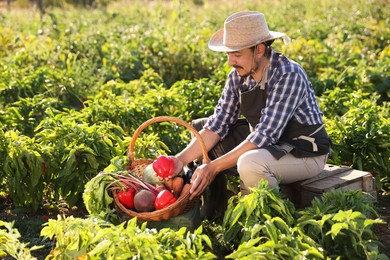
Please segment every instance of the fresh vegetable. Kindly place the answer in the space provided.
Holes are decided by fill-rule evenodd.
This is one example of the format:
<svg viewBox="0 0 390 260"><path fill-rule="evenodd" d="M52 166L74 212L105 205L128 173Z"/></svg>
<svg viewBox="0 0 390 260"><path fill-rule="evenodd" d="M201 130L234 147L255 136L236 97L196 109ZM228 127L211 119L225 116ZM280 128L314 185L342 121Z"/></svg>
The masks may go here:
<svg viewBox="0 0 390 260"><path fill-rule="evenodd" d="M185 178L177 176L179 177L177 177L173 178L173 191L178 193L179 195L184 185L184 179Z"/></svg>
<svg viewBox="0 0 390 260"><path fill-rule="evenodd" d="M159 192L167 188L166 187L164 184L165 183L158 183L160 184L156 184L156 188Z"/></svg>
<svg viewBox="0 0 390 260"><path fill-rule="evenodd" d="M164 180L164 184L167 190L171 191L174 194L175 198L178 198L181 192L185 182L183 177L179 176L175 177L170 179Z"/></svg>
<svg viewBox="0 0 390 260"><path fill-rule="evenodd" d="M162 178L165 178L171 176L174 172L174 161L170 158L168 156L160 155L152 164L153 170L155 171L156 175Z"/></svg>
<svg viewBox="0 0 390 260"><path fill-rule="evenodd" d="M155 209L155 205L156 195L152 192L149 190L142 189L135 194L134 199L134 206L136 211L139 212L150 212L154 210Z"/></svg>
<svg viewBox="0 0 390 260"><path fill-rule="evenodd" d="M117 196L120 203L127 208L131 209L133 208L139 212L148 212L154 210L154 202L157 195L160 191L160 189L158 189L154 186L144 181L140 178L134 174L130 172L126 172L125 174L120 174L116 176L116 180L111 183L111 189L117 191ZM131 201L131 197L133 197L133 201Z"/></svg>
<svg viewBox="0 0 390 260"><path fill-rule="evenodd" d="M100 212L106 212L110 207L110 205L114 200L110 195L108 188L116 179L116 175L112 173L101 172L85 184L85 189L83 194L83 198L84 204L87 210L90 215L96 214L100 214Z"/></svg>
<svg viewBox="0 0 390 260"><path fill-rule="evenodd" d="M134 203L135 189L133 188L126 188L128 189L119 191L117 195L118 199L121 203L123 205L127 208L129 209L133 209L134 207Z"/></svg>
<svg viewBox="0 0 390 260"><path fill-rule="evenodd" d="M174 185L173 180L173 178L168 179L164 180L164 186L165 186L167 190L172 191L173 189L173 183Z"/></svg>
<svg viewBox="0 0 390 260"><path fill-rule="evenodd" d="M144 181L152 185L156 185L162 183L163 181L158 177L153 169L153 165L151 164L149 164L149 165L145 167L142 177Z"/></svg>
<svg viewBox="0 0 390 260"><path fill-rule="evenodd" d="M183 188L184 184L184 179L181 177L175 177L173 180L173 187L172 191L175 197L178 198Z"/></svg>
<svg viewBox="0 0 390 260"><path fill-rule="evenodd" d="M154 205L155 209L158 210L162 209L174 203L176 200L175 196L169 191L165 189L166 190L162 190L157 196L155 200Z"/></svg>
<svg viewBox="0 0 390 260"><path fill-rule="evenodd" d="M123 189L123 187L129 188L133 188L136 192L136 193L142 189L143 189L147 190L151 192L156 196L160 191L154 186L144 181L140 178L132 173L126 173L128 174L119 175L117 176L117 180L111 184L114 186L113 189Z"/></svg>

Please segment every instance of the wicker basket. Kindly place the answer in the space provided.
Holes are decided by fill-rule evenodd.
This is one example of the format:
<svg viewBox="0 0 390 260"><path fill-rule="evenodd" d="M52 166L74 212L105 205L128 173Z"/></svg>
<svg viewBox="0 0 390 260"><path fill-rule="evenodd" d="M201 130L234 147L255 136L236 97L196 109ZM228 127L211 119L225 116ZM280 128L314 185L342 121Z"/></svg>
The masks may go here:
<svg viewBox="0 0 390 260"><path fill-rule="evenodd" d="M148 126L153 123L167 121L176 123L185 127L196 137L200 144L203 155L203 163L207 163L210 161L208 156L206 147L202 138L195 128L183 120L174 117L166 116L159 116L146 121L138 127L134 133L129 146L128 155L130 162L127 169L141 178L145 168L155 160L151 159L135 159L134 154L135 141L140 133ZM183 188L183 190L176 202L163 209L150 212L138 212L130 210L123 206L119 201L115 190L113 195L116 203L120 209L130 217L137 217L138 220L143 221L158 221L167 220L191 209L198 201L198 199L189 200L190 195L189 191L192 184L186 184Z"/></svg>

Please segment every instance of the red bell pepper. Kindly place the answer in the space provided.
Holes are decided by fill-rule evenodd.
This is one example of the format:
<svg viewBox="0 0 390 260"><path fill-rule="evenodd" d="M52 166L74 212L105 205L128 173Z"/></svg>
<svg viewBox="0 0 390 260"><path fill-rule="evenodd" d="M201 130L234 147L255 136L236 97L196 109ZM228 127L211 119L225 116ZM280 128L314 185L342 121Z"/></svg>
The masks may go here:
<svg viewBox="0 0 390 260"><path fill-rule="evenodd" d="M135 189L131 188L127 188L126 190L122 190L117 193L118 200L119 200L122 205L129 209L133 209L134 207L134 203Z"/></svg>
<svg viewBox="0 0 390 260"><path fill-rule="evenodd" d="M172 204L176 201L176 199L173 194L169 191L165 189L161 191L160 191L155 200L155 209L158 210L162 209Z"/></svg>
<svg viewBox="0 0 390 260"><path fill-rule="evenodd" d="M167 156L161 155L152 163L153 170L155 171L156 175L162 178L165 178L171 176L174 172L174 160Z"/></svg>

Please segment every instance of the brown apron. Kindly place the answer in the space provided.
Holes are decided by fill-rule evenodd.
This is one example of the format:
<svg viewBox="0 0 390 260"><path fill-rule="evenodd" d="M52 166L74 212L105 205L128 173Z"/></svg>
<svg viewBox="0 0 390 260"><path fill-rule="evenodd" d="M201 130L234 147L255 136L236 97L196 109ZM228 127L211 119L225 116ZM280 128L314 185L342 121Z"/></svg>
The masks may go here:
<svg viewBox="0 0 390 260"><path fill-rule="evenodd" d="M241 114L245 117L248 122L252 132L258 123L261 116L261 111L265 108L267 96L265 88L268 80L268 70L269 66L267 65L264 70L260 81L255 87L248 91L242 92L240 96L240 104Z"/></svg>

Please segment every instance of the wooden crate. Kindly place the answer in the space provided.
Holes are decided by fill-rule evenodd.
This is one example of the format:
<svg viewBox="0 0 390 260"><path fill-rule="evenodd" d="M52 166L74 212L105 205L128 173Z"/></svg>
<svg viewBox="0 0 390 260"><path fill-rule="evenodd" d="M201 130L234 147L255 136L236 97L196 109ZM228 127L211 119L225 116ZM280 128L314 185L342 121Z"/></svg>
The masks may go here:
<svg viewBox="0 0 390 260"><path fill-rule="evenodd" d="M374 203L376 201L377 195L375 187L375 179L371 173L350 168L346 166L338 166L327 164L322 172L318 176L299 182L288 185L281 185L281 190L286 196L289 199L299 208L305 207L310 205L311 200L315 197L321 196L322 193L337 189L348 190L357 190L359 189L372 195Z"/></svg>

